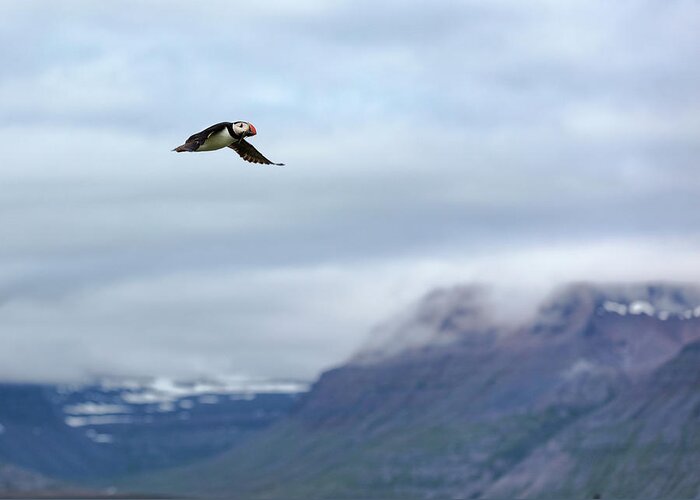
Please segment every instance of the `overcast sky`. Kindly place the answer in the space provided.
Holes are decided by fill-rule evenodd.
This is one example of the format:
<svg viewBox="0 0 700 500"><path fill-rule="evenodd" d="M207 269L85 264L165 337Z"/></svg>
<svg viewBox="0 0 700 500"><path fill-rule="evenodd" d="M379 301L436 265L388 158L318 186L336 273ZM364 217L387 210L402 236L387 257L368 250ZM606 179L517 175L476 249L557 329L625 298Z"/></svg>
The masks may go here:
<svg viewBox="0 0 700 500"><path fill-rule="evenodd" d="M16 0L0 2L0 131L4 145L0 157L0 378L57 381L105 374L198 376L222 373L269 377L311 377L346 358L366 340L371 326L402 309L434 286L477 281L540 295L553 284L574 279L619 280L700 280L700 4L694 0L381 1L302 0L255 2L206 1L60 2ZM178 155L170 151L191 134L217 121L252 121L259 133L250 141L272 160L288 163L284 168L250 166L230 151Z"/></svg>

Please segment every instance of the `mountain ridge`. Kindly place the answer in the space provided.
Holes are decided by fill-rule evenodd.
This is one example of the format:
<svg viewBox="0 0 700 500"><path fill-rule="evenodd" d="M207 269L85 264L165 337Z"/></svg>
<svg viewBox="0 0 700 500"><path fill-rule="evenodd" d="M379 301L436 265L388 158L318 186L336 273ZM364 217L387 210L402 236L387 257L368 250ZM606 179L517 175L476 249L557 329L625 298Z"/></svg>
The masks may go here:
<svg viewBox="0 0 700 500"><path fill-rule="evenodd" d="M179 381L161 377L150 379L111 379L82 384L61 385L17 383L0 383L0 462L5 464L4 481L0 482L0 491L12 489L13 485L30 484L80 484L109 486L114 477L189 463L206 458L233 447L291 410L306 386L298 382L284 381L244 381L240 379Z"/></svg>
<svg viewBox="0 0 700 500"><path fill-rule="evenodd" d="M625 497L681 495L700 496L700 488L690 476L680 490L657 478L690 468L700 446L687 433L700 434L700 422L693 406L675 425L691 431L677 432L665 448L673 457L674 470L660 466L654 475L640 473L646 469L632 458L647 453L644 442L631 440L623 463L632 466L632 478L616 486L597 469L580 465L597 456L612 456L612 450L587 441L580 429L596 428L595 436L615 436L614 427L629 424L625 401L637 393L634 405L665 408L667 393L655 387L666 377L695 377L700 367L684 361L700 342L700 300L696 288L662 284L610 287L577 284L556 292L529 322L503 333L474 309L471 293L445 291L430 296L404 317L417 322L417 328L432 331L427 340L448 330L449 342L411 342L405 350L390 349L387 356L377 356L376 344L371 359L352 358L349 363L323 373L304 397L296 411L244 445L207 462L141 480L140 484L171 492L219 495L233 491L245 498L434 498L488 498L492 495L550 497L554 494L614 494ZM655 414L640 413L654 430ZM680 384L689 400L696 386ZM536 474L537 465L553 472L546 477ZM574 481L570 486L563 483L568 475ZM451 307L436 307L436 300ZM197 481L207 476L207 485Z"/></svg>

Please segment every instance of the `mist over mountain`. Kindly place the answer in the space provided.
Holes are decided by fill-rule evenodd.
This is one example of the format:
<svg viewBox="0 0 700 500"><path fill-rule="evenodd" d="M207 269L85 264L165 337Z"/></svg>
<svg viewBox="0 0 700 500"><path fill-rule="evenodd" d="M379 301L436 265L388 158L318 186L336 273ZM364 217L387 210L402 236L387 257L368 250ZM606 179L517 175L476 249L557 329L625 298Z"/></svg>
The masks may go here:
<svg viewBox="0 0 700 500"><path fill-rule="evenodd" d="M374 329L365 345L351 358L350 363L371 363L417 349L457 343L488 343L529 328L535 333L553 335L566 334L584 327L583 323L606 312L615 313L619 316L651 316L663 320L700 318L700 288L691 285L637 284L616 284L598 285L579 283L558 288L534 310L530 310L528 302L522 297L522 292L509 294L486 286L462 286L433 290L412 307Z"/></svg>
<svg viewBox="0 0 700 500"><path fill-rule="evenodd" d="M367 343L345 363L322 374L307 393L305 385L294 381L254 381L235 378L183 381L167 379L113 379L90 385L0 384L0 492L62 491L125 492L248 498L560 498L603 496L615 498L699 498L700 480L696 472L700 449L700 287L682 284L577 284L561 287L528 314L507 295L478 284L433 290L406 310L371 330Z"/></svg>
<svg viewBox="0 0 700 500"><path fill-rule="evenodd" d="M672 284L608 285L576 284L561 289L548 299L530 320L508 330L483 303L478 288L461 287L433 292L411 310L383 327L381 338L340 367L324 372L294 412L248 441L215 459L194 466L147 477L130 484L158 491L212 495L237 494L244 498L453 498L557 497L694 498L700 495L700 478L695 471L700 449L700 362L700 296L696 287Z"/></svg>

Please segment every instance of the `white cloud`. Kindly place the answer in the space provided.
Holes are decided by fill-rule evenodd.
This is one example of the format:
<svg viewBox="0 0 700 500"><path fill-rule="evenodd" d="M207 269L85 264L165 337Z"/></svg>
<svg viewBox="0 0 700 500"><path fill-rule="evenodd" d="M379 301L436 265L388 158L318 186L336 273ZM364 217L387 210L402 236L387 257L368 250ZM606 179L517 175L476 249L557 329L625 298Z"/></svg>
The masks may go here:
<svg viewBox="0 0 700 500"><path fill-rule="evenodd" d="M0 40L6 52L0 82L0 130L5 144L0 167L0 329L3 333L2 377L71 378L96 372L184 374L229 371L260 375L312 375L316 370L345 358L365 338L368 328L434 286L466 281L491 282L519 297L518 286L544 293L552 284L568 280L699 279L700 176L697 167L699 70L688 62L698 50L700 9L695 2L554 2L474 1L445 5L422 2L326 2L308 1L265 4L209 3L211 9L194 8L190 2L107 3L81 2L29 2L0 4ZM249 166L228 151L180 156L169 150L194 131L223 119L249 119L260 131L253 141L268 157L289 164L283 170Z"/></svg>
<svg viewBox="0 0 700 500"><path fill-rule="evenodd" d="M371 327L403 308L431 288L465 282L494 283L496 304L502 317L525 317L553 286L564 281L604 281L631 282L642 280L700 281L696 247L685 242L621 241L590 242L585 248L572 244L519 248L472 256L444 255L439 258L412 258L351 264L246 270L224 269L138 276L67 295L61 300L15 300L4 304L0 318L4 344L15 347L0 354L1 377L36 379L49 376L70 380L94 374L153 375L212 375L230 373L272 377L295 376L311 377L321 369L345 359L366 339ZM56 352L62 352L60 368L51 363Z"/></svg>
<svg viewBox="0 0 700 500"><path fill-rule="evenodd" d="M37 75L19 77L4 79L0 84L0 95L11 97L3 100L0 114L23 114L34 113L38 115L47 113L62 116L84 116L90 114L100 116L110 113L119 113L122 109L143 107L148 101L144 87L133 79L130 60L117 55L110 56L90 61L81 61L66 65L51 65ZM46 136L35 137L35 145L40 146Z"/></svg>
<svg viewBox="0 0 700 500"><path fill-rule="evenodd" d="M617 141L621 142L636 141L652 144L661 141L684 142L691 144L700 144L700 110L697 106L685 107L681 109L654 110L642 108L622 109L618 106L608 106L590 102L575 105L565 115L564 119L565 125L575 134L586 138L604 142Z"/></svg>

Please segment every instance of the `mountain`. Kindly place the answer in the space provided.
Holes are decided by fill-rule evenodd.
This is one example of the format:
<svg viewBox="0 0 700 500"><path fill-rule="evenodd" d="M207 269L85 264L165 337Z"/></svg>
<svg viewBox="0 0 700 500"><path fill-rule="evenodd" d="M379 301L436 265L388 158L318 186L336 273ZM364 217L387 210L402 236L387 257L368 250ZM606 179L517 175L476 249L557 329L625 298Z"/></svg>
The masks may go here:
<svg viewBox="0 0 700 500"><path fill-rule="evenodd" d="M249 498L475 498L550 497L699 498L700 416L700 294L696 288L677 285L600 285L576 284L558 291L532 318L517 326L509 325L478 288L464 287L433 292L409 311L382 326L368 346L344 365L323 374L293 413L241 445L213 459L195 465L141 477L123 485L154 491Z"/></svg>
<svg viewBox="0 0 700 500"><path fill-rule="evenodd" d="M305 383L253 381L235 379L181 381L159 378L135 380L107 380L85 385L0 384L0 465L0 490L31 490L32 484L44 490L63 484L109 485L115 477L195 462L229 449L288 413L306 388Z"/></svg>
<svg viewBox="0 0 700 500"><path fill-rule="evenodd" d="M485 496L499 498L515 495L531 497L542 496L569 498L581 491L602 492L609 498L700 498L700 475L697 470L700 459L700 342L694 342L685 347L680 354L660 367L646 383L636 384L609 404L588 415L531 452L526 459L487 490Z"/></svg>
<svg viewBox="0 0 700 500"><path fill-rule="evenodd" d="M61 487L57 482L49 479L36 473L11 465L4 464L0 466L0 493L8 491L17 492L28 492L45 491L51 489L57 489Z"/></svg>

